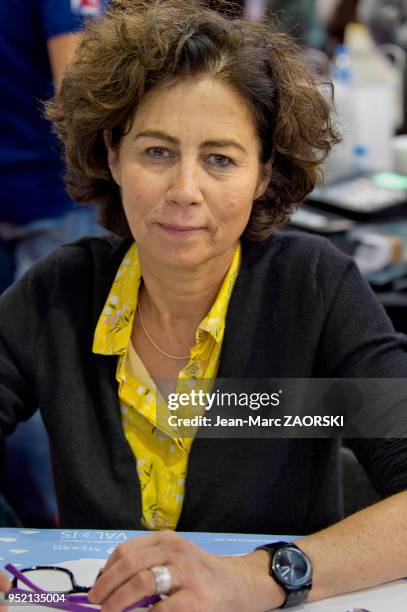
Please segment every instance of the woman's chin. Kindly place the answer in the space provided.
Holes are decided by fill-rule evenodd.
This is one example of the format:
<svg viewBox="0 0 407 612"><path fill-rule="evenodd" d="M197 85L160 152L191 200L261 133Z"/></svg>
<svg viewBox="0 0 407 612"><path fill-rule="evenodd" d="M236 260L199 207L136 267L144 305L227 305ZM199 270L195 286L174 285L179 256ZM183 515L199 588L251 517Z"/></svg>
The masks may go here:
<svg viewBox="0 0 407 612"><path fill-rule="evenodd" d="M202 264L207 260L207 256L199 254L199 250L195 249L189 252L185 251L172 252L166 251L160 253L160 259L162 265L174 268L184 268L182 269L195 268Z"/></svg>
<svg viewBox="0 0 407 612"><path fill-rule="evenodd" d="M159 260L160 265L175 267L195 267L217 255L213 245L208 244L208 240L202 240L204 239L196 237L185 240L179 240L172 238L168 240L147 240L143 241L144 245L136 239L137 246L144 256L156 261Z"/></svg>

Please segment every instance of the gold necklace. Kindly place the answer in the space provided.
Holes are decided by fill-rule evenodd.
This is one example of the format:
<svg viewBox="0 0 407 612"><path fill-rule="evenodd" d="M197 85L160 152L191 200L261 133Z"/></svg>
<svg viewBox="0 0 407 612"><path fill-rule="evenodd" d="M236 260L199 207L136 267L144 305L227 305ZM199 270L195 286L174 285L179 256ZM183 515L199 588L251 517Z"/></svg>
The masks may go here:
<svg viewBox="0 0 407 612"><path fill-rule="evenodd" d="M176 360L180 360L189 359L190 355L180 356L173 355L165 351L158 346L152 338L145 326L142 316L140 304L140 301L138 301L137 307L139 315L140 324L145 335L149 341L160 353L169 358Z"/></svg>

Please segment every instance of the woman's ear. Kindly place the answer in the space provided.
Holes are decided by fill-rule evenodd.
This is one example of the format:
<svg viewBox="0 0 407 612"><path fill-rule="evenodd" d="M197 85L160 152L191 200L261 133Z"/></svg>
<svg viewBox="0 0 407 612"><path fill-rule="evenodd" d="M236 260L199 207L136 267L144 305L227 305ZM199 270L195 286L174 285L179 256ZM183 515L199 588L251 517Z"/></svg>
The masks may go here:
<svg viewBox="0 0 407 612"><path fill-rule="evenodd" d="M257 199L262 196L265 192L268 186L271 179L272 173L272 159L271 159L261 166L260 174L258 184L256 190L254 199Z"/></svg>
<svg viewBox="0 0 407 612"><path fill-rule="evenodd" d="M120 179L120 175L119 156L118 149L113 148L111 143L112 135L110 128L103 131L103 137L107 152L108 164L113 178L116 183L120 186L121 184Z"/></svg>

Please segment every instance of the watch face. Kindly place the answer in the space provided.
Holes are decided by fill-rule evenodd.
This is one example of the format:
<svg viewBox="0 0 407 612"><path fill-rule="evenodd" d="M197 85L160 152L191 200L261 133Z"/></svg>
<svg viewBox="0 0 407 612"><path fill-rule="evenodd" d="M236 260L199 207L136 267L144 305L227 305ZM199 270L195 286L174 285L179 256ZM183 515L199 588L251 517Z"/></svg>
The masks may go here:
<svg viewBox="0 0 407 612"><path fill-rule="evenodd" d="M311 564L307 557L298 549L291 547L286 547L277 551L274 556L273 561L272 568L279 580L289 588L299 588L306 585L310 582L312 570Z"/></svg>

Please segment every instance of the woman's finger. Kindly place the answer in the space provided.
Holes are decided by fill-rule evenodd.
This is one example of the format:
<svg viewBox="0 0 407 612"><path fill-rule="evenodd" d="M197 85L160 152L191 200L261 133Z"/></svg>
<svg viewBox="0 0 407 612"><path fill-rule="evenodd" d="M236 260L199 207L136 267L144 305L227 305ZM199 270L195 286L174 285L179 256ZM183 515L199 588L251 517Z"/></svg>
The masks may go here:
<svg viewBox="0 0 407 612"><path fill-rule="evenodd" d="M11 582L4 573L0 572L0 591L1 593L5 593L11 589L12 588L12 584ZM6 612L8 608L4 605L0 605L0 612Z"/></svg>
<svg viewBox="0 0 407 612"><path fill-rule="evenodd" d="M145 597L157 594L155 577L150 570L144 570L133 576L112 593L106 599L101 602L103 612L116 612L134 604ZM180 579L177 570L174 566L169 565L168 568L171 574L172 590L176 590L180 588Z"/></svg>
<svg viewBox="0 0 407 612"><path fill-rule="evenodd" d="M169 597L159 602L153 606L151 612L194 612L199 609L203 611L204 607L198 608L196 600L191 593L185 590L182 590L173 594Z"/></svg>
<svg viewBox="0 0 407 612"><path fill-rule="evenodd" d="M102 601L108 597L111 592L125 582L131 575L150 568L156 565L165 565L171 557L171 552L180 549L185 550L185 546L192 547L182 537L172 531L163 531L136 538L120 545L115 549L93 587L89 593L89 597L96 602Z"/></svg>
<svg viewBox="0 0 407 612"><path fill-rule="evenodd" d="M2 592L6 592L12 588L12 584L9 578L2 572L0 572L0 591Z"/></svg>
<svg viewBox="0 0 407 612"><path fill-rule="evenodd" d="M161 533L157 532L144 536L140 536L129 541L125 543L118 545L110 556L106 564L103 569L103 573L112 566L116 561L124 556L131 550L141 550L153 546L157 544L160 538Z"/></svg>
<svg viewBox="0 0 407 612"><path fill-rule="evenodd" d="M115 590L120 588L124 584L132 577L157 565L166 565L168 561L168 555L166 549L155 546L150 548L130 552L116 561L113 565L103 571L102 575L97 580L88 595L89 599L97 603L101 603L107 599ZM154 594L154 579L151 584L152 588L149 593L144 593L143 596ZM151 572L149 573L153 579Z"/></svg>

